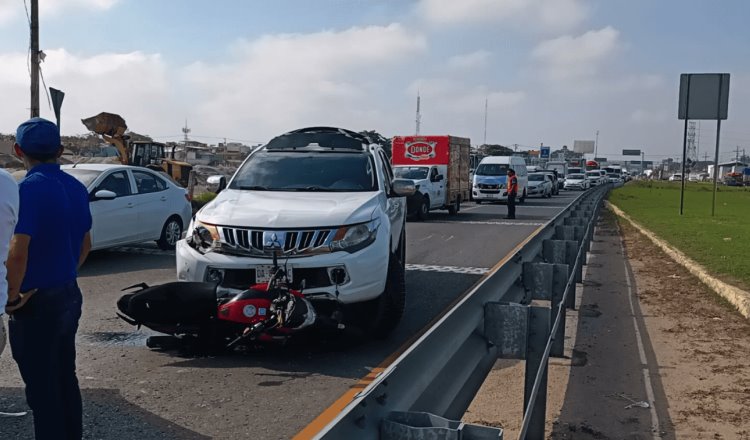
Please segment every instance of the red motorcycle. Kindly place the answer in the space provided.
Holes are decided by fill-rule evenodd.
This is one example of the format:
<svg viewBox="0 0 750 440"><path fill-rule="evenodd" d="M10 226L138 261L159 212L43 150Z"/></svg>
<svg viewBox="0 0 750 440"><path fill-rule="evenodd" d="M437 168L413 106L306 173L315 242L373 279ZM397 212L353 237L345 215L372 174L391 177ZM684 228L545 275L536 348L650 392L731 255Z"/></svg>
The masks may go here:
<svg viewBox="0 0 750 440"><path fill-rule="evenodd" d="M311 302L304 297L301 291L291 289L284 269L278 266L277 256L273 255L274 274L268 283L256 284L239 293L225 293L217 289L217 284L201 282L173 282L155 286L149 286L143 283L123 290L140 289L123 296L117 302L118 311L117 315L131 325L144 326L169 336L152 336L147 341L147 346L154 348L171 348L178 342L197 342L206 347L231 349L235 347L252 343L288 339L293 333L316 325L341 329L344 325L338 322L327 322L330 318L319 318Z"/></svg>

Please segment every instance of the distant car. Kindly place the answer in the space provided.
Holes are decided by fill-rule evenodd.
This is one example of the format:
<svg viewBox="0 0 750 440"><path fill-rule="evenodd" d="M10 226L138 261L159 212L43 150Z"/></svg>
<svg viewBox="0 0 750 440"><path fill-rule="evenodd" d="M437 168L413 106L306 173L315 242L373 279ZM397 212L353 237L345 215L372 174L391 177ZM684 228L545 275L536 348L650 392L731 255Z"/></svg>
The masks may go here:
<svg viewBox="0 0 750 440"><path fill-rule="evenodd" d="M590 186L594 186L599 185L602 179L601 173L597 170L591 170L586 172L586 176L589 181L590 185ZM607 182L603 182L601 183L605 183Z"/></svg>
<svg viewBox="0 0 750 440"><path fill-rule="evenodd" d="M590 188L590 184L589 180L585 174L581 173L577 173L573 174L567 174L565 182L565 190L586 190Z"/></svg>
<svg viewBox="0 0 750 440"><path fill-rule="evenodd" d="M161 249L174 249L191 219L192 211L187 191L172 180L168 175L140 167L102 164L61 165L62 170L79 180L88 189L90 197L90 208L93 220L91 233L93 250L154 240Z"/></svg>
<svg viewBox="0 0 750 440"><path fill-rule="evenodd" d="M538 172L528 174L528 183L527 192L528 196L551 197L553 190L552 178L546 173Z"/></svg>
<svg viewBox="0 0 750 440"><path fill-rule="evenodd" d="M552 195L558 195L560 190L563 186L562 180L558 175L556 171L552 170L542 170L538 171L545 174L549 176L552 182Z"/></svg>
<svg viewBox="0 0 750 440"><path fill-rule="evenodd" d="M609 178L608 174L605 170L601 169L599 170L598 170L600 174L600 184L610 183L611 181Z"/></svg>
<svg viewBox="0 0 750 440"><path fill-rule="evenodd" d="M668 179L668 181L681 181L682 179L682 175L680 174L672 174Z"/></svg>
<svg viewBox="0 0 750 440"><path fill-rule="evenodd" d="M607 175L609 179L609 181L616 184L620 183L624 183L624 181L621 176L616 173L608 173Z"/></svg>

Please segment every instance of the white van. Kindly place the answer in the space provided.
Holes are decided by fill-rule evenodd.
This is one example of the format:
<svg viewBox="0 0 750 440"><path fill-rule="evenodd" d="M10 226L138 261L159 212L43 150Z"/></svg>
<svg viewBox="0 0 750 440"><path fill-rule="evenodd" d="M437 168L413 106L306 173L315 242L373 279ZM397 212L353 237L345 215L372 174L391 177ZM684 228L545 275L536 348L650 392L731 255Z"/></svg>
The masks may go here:
<svg viewBox="0 0 750 440"><path fill-rule="evenodd" d="M475 171L472 184L472 196L478 205L485 201L507 201L507 172L510 167L515 171L518 182L518 190L519 202L523 203L527 195L528 173L524 159L520 157L510 156L490 156L482 159Z"/></svg>

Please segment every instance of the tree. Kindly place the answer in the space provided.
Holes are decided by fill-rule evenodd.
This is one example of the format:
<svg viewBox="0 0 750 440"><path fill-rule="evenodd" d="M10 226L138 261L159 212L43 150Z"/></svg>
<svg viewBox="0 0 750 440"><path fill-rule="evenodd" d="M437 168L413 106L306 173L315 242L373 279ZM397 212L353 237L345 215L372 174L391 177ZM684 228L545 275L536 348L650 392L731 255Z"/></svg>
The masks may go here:
<svg viewBox="0 0 750 440"><path fill-rule="evenodd" d="M486 156L510 156L513 154L513 150L511 148L496 144L484 144L479 147L479 151Z"/></svg>

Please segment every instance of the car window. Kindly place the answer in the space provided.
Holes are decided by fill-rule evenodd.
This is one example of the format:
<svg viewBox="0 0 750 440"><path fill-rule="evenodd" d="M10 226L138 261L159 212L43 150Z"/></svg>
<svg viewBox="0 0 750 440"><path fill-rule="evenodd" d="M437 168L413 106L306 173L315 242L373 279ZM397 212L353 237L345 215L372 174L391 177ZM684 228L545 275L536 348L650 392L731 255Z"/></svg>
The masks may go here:
<svg viewBox="0 0 750 440"><path fill-rule="evenodd" d="M97 188L97 190L106 190L114 192L118 198L119 197L128 196L132 194L130 182L126 172L124 171L116 171L107 176Z"/></svg>
<svg viewBox="0 0 750 440"><path fill-rule="evenodd" d="M261 151L252 155L237 172L229 187L231 189L262 191L292 191L313 192L318 191L355 192L374 191L378 189L374 160L373 155L362 153ZM387 164L383 164L386 174L390 171Z"/></svg>
<svg viewBox="0 0 750 440"><path fill-rule="evenodd" d="M141 171L133 171L133 175L135 179L138 192L140 194L150 193L162 191L166 189L166 183L162 180L153 174Z"/></svg>
<svg viewBox="0 0 750 440"><path fill-rule="evenodd" d="M544 181L544 177L546 176L539 174L529 174L529 181Z"/></svg>
<svg viewBox="0 0 750 440"><path fill-rule="evenodd" d="M394 178L393 170L390 165L390 161L388 160L387 156L383 150L379 150L378 154L381 160L382 166L384 170L383 177L383 189L389 193L392 185Z"/></svg>
<svg viewBox="0 0 750 440"><path fill-rule="evenodd" d="M393 170L396 177L400 178L420 180L422 179L426 179L428 175L428 167L395 167Z"/></svg>
<svg viewBox="0 0 750 440"><path fill-rule="evenodd" d="M504 164L499 164L483 163L485 164L480 164L475 172L476 175L483 176L503 176L507 174L508 166Z"/></svg>
<svg viewBox="0 0 750 440"><path fill-rule="evenodd" d="M95 170L76 168L62 168L63 171L79 180L84 186L88 188L101 173L101 171Z"/></svg>

